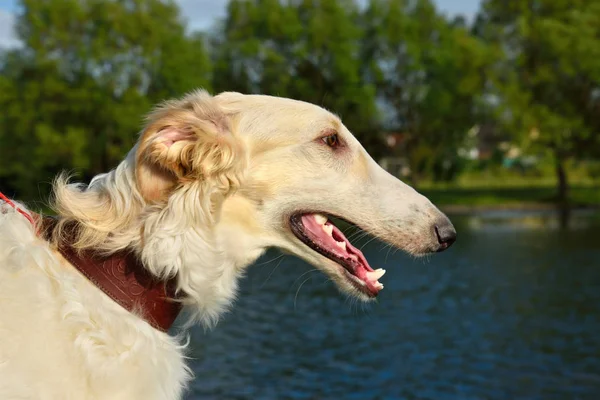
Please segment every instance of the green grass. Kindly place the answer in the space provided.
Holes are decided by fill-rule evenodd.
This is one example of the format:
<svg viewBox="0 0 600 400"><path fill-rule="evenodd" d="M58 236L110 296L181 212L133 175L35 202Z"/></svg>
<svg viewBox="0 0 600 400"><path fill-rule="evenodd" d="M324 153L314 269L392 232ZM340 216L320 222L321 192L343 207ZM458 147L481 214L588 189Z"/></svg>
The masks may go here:
<svg viewBox="0 0 600 400"><path fill-rule="evenodd" d="M442 206L484 206L511 207L520 206L551 205L556 203L556 190L554 186L544 185L518 186L509 186L465 187L460 187L448 185L433 187L425 187L419 191L425 195L435 204ZM570 187L570 200L573 206L600 206L600 186L575 186Z"/></svg>

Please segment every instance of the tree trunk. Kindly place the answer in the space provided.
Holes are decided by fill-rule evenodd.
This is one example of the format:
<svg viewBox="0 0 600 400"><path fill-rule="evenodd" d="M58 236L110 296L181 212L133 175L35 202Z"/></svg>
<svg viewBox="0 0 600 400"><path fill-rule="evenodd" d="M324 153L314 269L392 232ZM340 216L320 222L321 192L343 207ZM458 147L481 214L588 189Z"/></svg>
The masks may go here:
<svg viewBox="0 0 600 400"><path fill-rule="evenodd" d="M567 228L570 215L569 192L569 186L567 173L565 167L566 158L557 151L555 153L555 168L557 179L557 203L561 228Z"/></svg>
<svg viewBox="0 0 600 400"><path fill-rule="evenodd" d="M557 201L559 205L568 205L568 200L569 190L568 179L567 174L565 168L565 158L557 153L555 156L555 167L557 179Z"/></svg>

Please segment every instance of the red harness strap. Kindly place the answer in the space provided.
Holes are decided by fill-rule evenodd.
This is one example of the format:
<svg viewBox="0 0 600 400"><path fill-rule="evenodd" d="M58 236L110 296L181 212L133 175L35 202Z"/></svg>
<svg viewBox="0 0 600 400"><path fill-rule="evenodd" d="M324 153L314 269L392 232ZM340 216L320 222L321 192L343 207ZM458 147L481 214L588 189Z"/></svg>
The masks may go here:
<svg viewBox="0 0 600 400"><path fill-rule="evenodd" d="M1 192L0 193L0 200L2 200L12 207L18 212L24 216L31 224L35 226L35 223L33 217L29 214L17 206Z"/></svg>

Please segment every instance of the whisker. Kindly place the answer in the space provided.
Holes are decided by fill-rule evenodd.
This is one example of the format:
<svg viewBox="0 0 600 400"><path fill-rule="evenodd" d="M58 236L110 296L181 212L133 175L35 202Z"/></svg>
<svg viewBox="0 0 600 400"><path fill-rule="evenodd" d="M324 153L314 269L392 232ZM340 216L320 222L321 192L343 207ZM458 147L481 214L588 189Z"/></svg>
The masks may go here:
<svg viewBox="0 0 600 400"><path fill-rule="evenodd" d="M296 284L298 280L299 280L304 276L312 272L318 272L318 269L314 268L307 271L299 276L293 283L292 286Z"/></svg>
<svg viewBox="0 0 600 400"><path fill-rule="evenodd" d="M345 228L341 231L343 232L345 236L349 237L353 235L362 230L362 229L359 228L355 226L350 226ZM348 233L349 232L351 233Z"/></svg>
<svg viewBox="0 0 600 400"><path fill-rule="evenodd" d="M360 249L362 251L363 248L371 242L377 238L374 237L372 238L362 245Z"/></svg>
<svg viewBox="0 0 600 400"><path fill-rule="evenodd" d="M347 238L348 240L353 239L357 236L360 235L366 235L369 233L361 229L358 229L358 230L349 236L347 236Z"/></svg>
<svg viewBox="0 0 600 400"><path fill-rule="evenodd" d="M294 310L296 311L297 298L300 290L303 285L309 280L311 279L311 276L310 276L306 278L298 288L295 295L294 302ZM311 272L315 272L313 271L308 271Z"/></svg>
<svg viewBox="0 0 600 400"><path fill-rule="evenodd" d="M276 257L272 259L255 265L259 266L260 265L265 265L274 261L285 256L285 254L281 253L283 254L280 254Z"/></svg>
<svg viewBox="0 0 600 400"><path fill-rule="evenodd" d="M283 255L284 257L283 253L279 258L279 262L277 264L270 273L266 279L260 287L262 289L264 286L269 280L275 271L281 264L283 260ZM277 258L274 259L270 261L273 261L277 259Z"/></svg>
<svg viewBox="0 0 600 400"><path fill-rule="evenodd" d="M391 245L386 246L388 247L388 251L387 251L384 263L387 264L388 259L390 252L393 248Z"/></svg>

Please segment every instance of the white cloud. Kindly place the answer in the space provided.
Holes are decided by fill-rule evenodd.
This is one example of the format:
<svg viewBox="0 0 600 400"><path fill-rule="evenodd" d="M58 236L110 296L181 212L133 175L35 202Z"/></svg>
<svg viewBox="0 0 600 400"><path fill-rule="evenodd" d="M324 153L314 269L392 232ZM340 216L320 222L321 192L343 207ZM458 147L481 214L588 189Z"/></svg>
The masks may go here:
<svg viewBox="0 0 600 400"><path fill-rule="evenodd" d="M0 48L6 48L18 46L19 42L15 35L14 29L15 23L15 15L5 10L0 9Z"/></svg>

